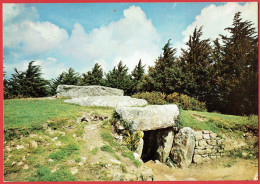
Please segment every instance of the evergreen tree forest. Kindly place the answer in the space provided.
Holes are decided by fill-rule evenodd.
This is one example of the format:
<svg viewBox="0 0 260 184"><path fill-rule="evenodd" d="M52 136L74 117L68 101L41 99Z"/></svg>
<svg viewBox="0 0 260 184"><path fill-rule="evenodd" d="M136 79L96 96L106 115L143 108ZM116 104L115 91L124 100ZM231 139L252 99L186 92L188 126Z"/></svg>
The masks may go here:
<svg viewBox="0 0 260 184"><path fill-rule="evenodd" d="M154 66L147 66L149 71L145 72L145 66L140 59L133 71L129 71L128 67L122 61L110 71L104 74L101 64L96 63L91 71L87 71L81 75L71 68L63 72L56 78L49 80L45 80L42 75L40 66L34 65L34 61L30 62L26 71L19 71L15 68L11 78L6 79L4 72L4 98L35 97L42 97L55 95L57 86L61 84L74 85L101 85L116 88L123 89L126 95L132 95L141 92L160 92L166 95L176 93L183 94L205 103L207 107L208 111L216 111L227 114L243 115L258 114L258 35L255 28L251 22L241 18L241 13L237 12L233 19L233 24L229 27L225 28L227 35L220 35L216 40L202 39L203 31L203 27L196 27L186 43L185 49L181 49L181 54L178 58L176 55L176 48L173 48L170 40L166 43L162 49L162 53L154 62Z"/></svg>

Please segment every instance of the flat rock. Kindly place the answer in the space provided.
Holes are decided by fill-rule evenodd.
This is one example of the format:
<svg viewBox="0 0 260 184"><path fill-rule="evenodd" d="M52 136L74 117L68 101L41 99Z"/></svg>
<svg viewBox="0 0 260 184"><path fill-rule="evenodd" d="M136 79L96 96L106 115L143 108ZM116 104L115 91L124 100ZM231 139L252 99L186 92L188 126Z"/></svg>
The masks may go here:
<svg viewBox="0 0 260 184"><path fill-rule="evenodd" d="M119 89L101 86L94 86L96 85L88 86L84 86L66 85L59 85L57 88L56 93L57 91L57 96L77 98L79 97L94 96L123 96L124 93L123 90Z"/></svg>
<svg viewBox="0 0 260 184"><path fill-rule="evenodd" d="M138 106L142 106L147 105L147 101L143 99L140 99L132 98L129 96L89 96L87 97L75 98L67 100L66 100L63 102L78 104L84 106L99 106L116 107L125 107Z"/></svg>
<svg viewBox="0 0 260 184"><path fill-rule="evenodd" d="M116 112L119 117L124 121L130 124L130 125L133 130L139 130L144 131L160 129L165 128L172 127L176 125L175 121L177 118L179 114L179 110L177 106L178 105L171 104L173 105L151 105L144 107L119 107L115 109Z"/></svg>
<svg viewBox="0 0 260 184"><path fill-rule="evenodd" d="M170 156L175 163L177 163L177 166L182 167L187 167L191 164L193 155L194 155L195 141L195 137L194 132L191 128L187 127L183 127L185 128L180 129L180 131L175 135L174 142L171 152L171 154Z"/></svg>

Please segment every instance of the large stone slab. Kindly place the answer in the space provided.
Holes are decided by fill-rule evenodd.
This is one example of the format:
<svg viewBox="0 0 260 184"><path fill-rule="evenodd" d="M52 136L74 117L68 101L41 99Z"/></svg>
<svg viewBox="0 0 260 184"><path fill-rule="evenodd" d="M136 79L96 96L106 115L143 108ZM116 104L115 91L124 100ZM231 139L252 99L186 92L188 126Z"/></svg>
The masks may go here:
<svg viewBox="0 0 260 184"><path fill-rule="evenodd" d="M163 129L159 131L158 132L156 141L157 143L158 148L156 152L158 157L159 158L157 158L160 162L165 163L171 151L173 143L174 135L174 133L172 128L166 128L168 129Z"/></svg>
<svg viewBox="0 0 260 184"><path fill-rule="evenodd" d="M57 91L57 96L68 97L76 98L80 97L93 96L123 96L124 93L123 90L119 89L101 86L94 86L96 85L90 86L84 86L66 85L59 85L57 88L56 93Z"/></svg>
<svg viewBox="0 0 260 184"><path fill-rule="evenodd" d="M187 167L191 164L193 155L194 155L195 141L195 137L194 132L191 128L187 127L185 127L179 130L179 131L175 136L173 145L170 156L175 163L180 167Z"/></svg>
<svg viewBox="0 0 260 184"><path fill-rule="evenodd" d="M119 107L138 106L142 106L147 105L147 100L132 98L128 96L87 96L89 97L75 98L63 101L69 103L73 103L78 104L84 106L100 106L115 107Z"/></svg>
<svg viewBox="0 0 260 184"><path fill-rule="evenodd" d="M130 124L131 129L144 131L153 130L171 127L175 126L176 124L175 120L176 120L179 114L179 110L177 106L177 105L172 104L170 105L151 105L144 107L119 107L115 109L115 110L117 114L120 118L121 119L128 124Z"/></svg>

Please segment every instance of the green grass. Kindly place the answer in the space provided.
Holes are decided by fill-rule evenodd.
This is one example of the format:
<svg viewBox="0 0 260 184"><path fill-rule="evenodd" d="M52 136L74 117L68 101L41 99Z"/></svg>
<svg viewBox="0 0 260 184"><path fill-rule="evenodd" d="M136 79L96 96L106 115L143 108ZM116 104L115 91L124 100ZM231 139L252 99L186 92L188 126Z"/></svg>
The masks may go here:
<svg viewBox="0 0 260 184"><path fill-rule="evenodd" d="M97 146L96 148L94 148L89 152L93 155L96 155L98 151L98 150Z"/></svg>
<svg viewBox="0 0 260 184"><path fill-rule="evenodd" d="M111 146L107 145L105 145L101 147L101 150L109 153L113 156L118 160L120 160L119 156L117 156Z"/></svg>
<svg viewBox="0 0 260 184"><path fill-rule="evenodd" d="M141 164L141 162L140 162L134 158L133 152L131 151L126 151L121 153L122 155L123 156L129 158L133 164L137 167L139 167Z"/></svg>
<svg viewBox="0 0 260 184"><path fill-rule="evenodd" d="M46 99L13 99L9 100L4 100L4 129L15 128L31 128L38 125L43 123L51 119L74 119L82 114L80 112L93 111L98 114L98 113L102 112L102 114L108 115L112 114L113 109L104 107L88 107L80 106L75 104L65 103L63 99L56 99L52 100Z"/></svg>
<svg viewBox="0 0 260 184"><path fill-rule="evenodd" d="M225 115L224 114L216 113L203 112L193 111L182 110L180 114L180 121L183 127L190 127L195 130L209 130L218 133L223 132L227 132L236 131L237 134L240 134L243 128L245 128L257 130L258 128L258 116L248 116L250 117L245 116Z"/></svg>
<svg viewBox="0 0 260 184"><path fill-rule="evenodd" d="M66 169L61 169L52 173L49 168L48 168L45 166L38 166L40 167L36 170L34 175L29 177L28 178L29 181L76 181L76 177L75 177Z"/></svg>

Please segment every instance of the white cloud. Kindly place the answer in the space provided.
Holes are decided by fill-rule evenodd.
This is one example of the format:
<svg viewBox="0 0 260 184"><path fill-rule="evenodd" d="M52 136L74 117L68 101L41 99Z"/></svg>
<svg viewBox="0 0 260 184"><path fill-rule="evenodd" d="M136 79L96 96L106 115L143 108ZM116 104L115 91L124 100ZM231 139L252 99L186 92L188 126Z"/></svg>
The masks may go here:
<svg viewBox="0 0 260 184"><path fill-rule="evenodd" d="M36 60L35 64L38 65L40 65L42 70L42 76L46 79L56 78L57 76L67 69L64 65L64 63L59 63L55 58L51 58L51 57L44 60Z"/></svg>
<svg viewBox="0 0 260 184"><path fill-rule="evenodd" d="M37 11L35 7L25 7L25 5L23 4L18 4L6 3L8 4L3 4L3 24L7 24L11 22L12 20L12 24L14 22L18 22L22 20L33 20L38 18L39 17Z"/></svg>
<svg viewBox="0 0 260 184"><path fill-rule="evenodd" d="M53 49L57 49L61 45L68 39L68 35L66 30L59 27L49 22L45 22L35 21L34 19L38 16L35 8L26 8L22 3L21 5L17 4L4 4L4 12L3 17L4 21L3 34L3 42L5 48L17 49L17 52L20 52L24 54L30 55L34 55L44 53ZM29 14L25 12L33 11Z"/></svg>
<svg viewBox="0 0 260 184"><path fill-rule="evenodd" d="M5 63L6 69L15 67L19 68L23 68L29 63L23 58L33 58L43 67L43 72L47 78L54 77L65 69L64 64L48 59L42 59L50 56L66 60L66 65L74 68L81 73L91 70L96 62L100 63L105 72L111 69L121 60L128 66L131 71L138 62L140 58L146 66L152 66L154 62L161 52L160 40L160 36L153 25L151 20L147 18L145 14L141 8L137 6L132 6L124 10L124 17L119 20L100 27L87 32L81 24L76 23L70 36L67 31L50 22L43 22L38 20L38 15L35 8L29 8L22 4L4 4L4 16L5 22L3 31L4 37L4 47L9 53L14 53L17 55L16 59L17 65ZM17 19L27 11L32 11L23 18ZM10 57L6 59L10 62Z"/></svg>
<svg viewBox="0 0 260 184"><path fill-rule="evenodd" d="M66 70L66 69L63 63L60 63L54 58L49 57L44 60L35 60L34 65L39 65L41 68L42 77L46 79L56 78L56 77L64 71ZM18 63L12 64L4 63L4 68L7 73L14 73L14 68L17 68L18 71L25 71L27 68L30 61L24 60L23 61Z"/></svg>
<svg viewBox="0 0 260 184"><path fill-rule="evenodd" d="M252 21L255 25L253 26L257 28L258 18L258 3L254 2L250 2L243 4L245 5L239 5L241 4L235 2L231 2L223 5L218 6L214 5L211 5L201 10L201 11L200 15L196 16L195 21L186 28L182 33L184 37L183 42L186 42L196 26L198 27L203 26L203 34L202 39L206 39L209 38L213 39L218 38L219 34L228 35L228 32L223 30L227 27L231 26L233 22L233 18L235 14L236 13L240 11L241 12L241 16L243 20L247 20Z"/></svg>
<svg viewBox="0 0 260 184"><path fill-rule="evenodd" d="M113 22L105 26L95 29L88 33L86 33L83 27L79 24L75 24L71 36L64 49L64 53L65 53L72 58L77 58L78 62L82 65L91 63L91 67L96 61L102 61L102 63L106 62L109 66L103 70L108 70L110 69L121 60L132 70L141 58L146 65L153 65L155 60L161 52L159 47L160 37L153 25L151 20L147 19L145 14L140 7L132 6L125 10L124 11L124 18L120 19L119 21Z"/></svg>

